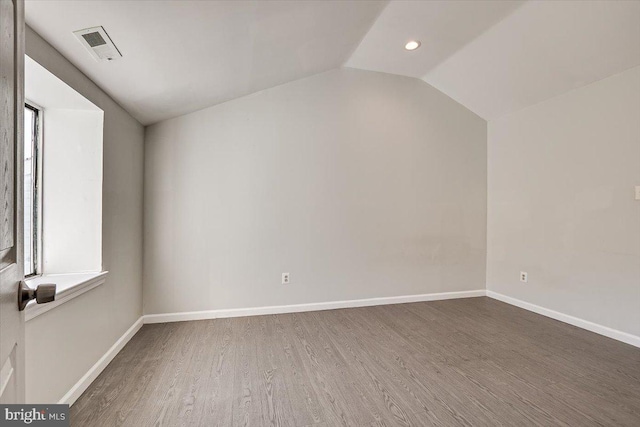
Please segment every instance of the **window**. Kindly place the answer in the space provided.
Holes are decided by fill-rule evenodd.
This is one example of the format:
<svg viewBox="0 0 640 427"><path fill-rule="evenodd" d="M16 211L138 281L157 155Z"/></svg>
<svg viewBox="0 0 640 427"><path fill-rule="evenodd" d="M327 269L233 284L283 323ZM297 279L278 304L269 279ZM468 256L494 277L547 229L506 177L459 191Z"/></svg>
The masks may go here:
<svg viewBox="0 0 640 427"><path fill-rule="evenodd" d="M24 162L24 269L27 282L32 289L43 283L57 283L56 301L49 304L39 305L33 302L27 306L25 316L27 321L104 283L108 272L102 271L102 199L104 111L25 54L25 104Z"/></svg>
<svg viewBox="0 0 640 427"><path fill-rule="evenodd" d="M39 273L40 231L40 217L39 212L40 204L40 156L41 150L40 139L40 128L41 110L29 104L26 104L24 114L24 207L24 274L28 277Z"/></svg>

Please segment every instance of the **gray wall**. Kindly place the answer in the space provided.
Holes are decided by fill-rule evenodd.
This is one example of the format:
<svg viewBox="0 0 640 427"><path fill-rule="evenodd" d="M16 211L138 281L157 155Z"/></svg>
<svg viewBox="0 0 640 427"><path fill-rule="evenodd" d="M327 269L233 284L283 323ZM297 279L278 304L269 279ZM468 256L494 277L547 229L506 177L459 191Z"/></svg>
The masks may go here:
<svg viewBox="0 0 640 427"><path fill-rule="evenodd" d="M634 186L640 184L640 66L488 123L488 245L487 288L492 291L628 333L640 336L640 201L634 200ZM519 271L528 271L529 283L519 282Z"/></svg>
<svg viewBox="0 0 640 427"><path fill-rule="evenodd" d="M253 307L454 291L484 289L486 255L486 122L427 84L416 79L343 68L300 80L147 127L145 148L144 312L157 313ZM281 285L282 272L291 272L291 285Z"/></svg>
<svg viewBox="0 0 640 427"><path fill-rule="evenodd" d="M144 128L83 74L33 31L27 27L25 53L98 106L104 110L103 238L102 242L103 268L110 272L105 284L26 323L26 373L28 402L57 402L76 383L142 314L142 212Z"/></svg>

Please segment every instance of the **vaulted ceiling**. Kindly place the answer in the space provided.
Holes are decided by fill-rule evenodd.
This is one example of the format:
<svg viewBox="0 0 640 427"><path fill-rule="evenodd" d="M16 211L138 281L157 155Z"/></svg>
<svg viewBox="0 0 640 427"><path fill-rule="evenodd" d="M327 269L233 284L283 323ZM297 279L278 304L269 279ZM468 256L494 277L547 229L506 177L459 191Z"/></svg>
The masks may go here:
<svg viewBox="0 0 640 427"><path fill-rule="evenodd" d="M150 124L337 67L344 66L421 78L484 118L490 120L640 64L640 1L396 1L386 2L358 0L350 1L108 1L90 0L56 1L26 0L26 18L28 24L144 124ZM110 62L96 62L71 33L76 30L99 25L103 26L123 54L123 58ZM411 39L421 40L422 47L409 53L402 46Z"/></svg>
<svg viewBox="0 0 640 427"><path fill-rule="evenodd" d="M197 110L254 92L341 66L349 57L385 5L385 2L352 1L338 2L304 1L123 1L110 0L27 1L25 5L26 23L50 43L142 123L148 124ZM72 31L102 25L124 56L116 61L97 62L73 35Z"/></svg>

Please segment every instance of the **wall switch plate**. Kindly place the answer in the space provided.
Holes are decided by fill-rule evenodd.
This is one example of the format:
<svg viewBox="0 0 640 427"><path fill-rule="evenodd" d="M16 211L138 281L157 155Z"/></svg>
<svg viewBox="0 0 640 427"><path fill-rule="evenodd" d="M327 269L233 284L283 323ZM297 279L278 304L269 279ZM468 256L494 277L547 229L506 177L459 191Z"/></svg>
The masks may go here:
<svg viewBox="0 0 640 427"><path fill-rule="evenodd" d="M289 284L290 282L290 273L282 273L282 284Z"/></svg>
<svg viewBox="0 0 640 427"><path fill-rule="evenodd" d="M635 186L635 200L640 200L640 184L639 186Z"/></svg>
<svg viewBox="0 0 640 427"><path fill-rule="evenodd" d="M528 280L528 273L526 272L520 272L520 281L526 283Z"/></svg>

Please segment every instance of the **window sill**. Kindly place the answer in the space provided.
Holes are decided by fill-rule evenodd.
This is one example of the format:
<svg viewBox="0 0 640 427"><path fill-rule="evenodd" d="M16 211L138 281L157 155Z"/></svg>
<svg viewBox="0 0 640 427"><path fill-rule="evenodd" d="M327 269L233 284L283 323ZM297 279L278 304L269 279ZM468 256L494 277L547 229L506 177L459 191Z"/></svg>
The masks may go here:
<svg viewBox="0 0 640 427"><path fill-rule="evenodd" d="M30 302L25 309L25 321L28 321L75 298L101 285L106 281L107 271L101 272L62 274L58 274L44 275L24 280L28 286L35 289L39 284L50 283L54 283L57 285L56 290L55 300L49 303L43 304L37 304L35 300Z"/></svg>

